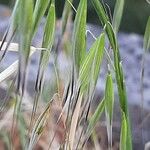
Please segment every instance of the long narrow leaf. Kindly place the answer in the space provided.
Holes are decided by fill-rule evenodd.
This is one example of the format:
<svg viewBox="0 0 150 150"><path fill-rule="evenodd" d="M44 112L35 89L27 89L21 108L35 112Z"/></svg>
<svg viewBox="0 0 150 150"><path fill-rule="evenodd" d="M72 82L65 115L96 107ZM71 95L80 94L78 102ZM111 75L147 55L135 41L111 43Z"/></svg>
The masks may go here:
<svg viewBox="0 0 150 150"><path fill-rule="evenodd" d="M94 128L96 124L99 120L103 112L104 112L105 104L104 100L102 100L97 107L93 115L90 119L89 121L89 125L88 125L86 133L87 133L88 137L91 135L92 131Z"/></svg>
<svg viewBox="0 0 150 150"><path fill-rule="evenodd" d="M98 39L97 47L96 47L95 51L95 55L93 65L94 72L93 70L94 74L93 78L94 82L94 85L95 87L99 76L100 68L102 61L104 52L105 40L105 35L103 32Z"/></svg>
<svg viewBox="0 0 150 150"><path fill-rule="evenodd" d="M33 33L34 35L37 29L41 19L44 15L45 12L47 8L49 3L50 3L51 0L37 0L35 6L35 8L33 14Z"/></svg>
<svg viewBox="0 0 150 150"><path fill-rule="evenodd" d="M146 51L150 49L150 17L149 15L148 21L146 27L144 38L144 46L143 44L144 50L146 50Z"/></svg>
<svg viewBox="0 0 150 150"><path fill-rule="evenodd" d="M85 58L86 46L86 39L85 41L86 33L86 26L87 10L87 0L81 0L79 4L79 6L77 10L77 13L75 19L73 32L72 41L72 49L74 60L74 64L76 65L76 69L78 73L79 71L79 69L83 60L84 56Z"/></svg>
<svg viewBox="0 0 150 150"><path fill-rule="evenodd" d="M93 74L92 81L93 79L94 85L95 87L98 78L100 67L102 61L104 50L105 37L103 33L102 33L98 39L97 37L97 39L92 46L89 51L89 52L85 58L81 66L79 74L79 81L82 86L82 90L84 90L84 89L90 81L90 75Z"/></svg>
<svg viewBox="0 0 150 150"><path fill-rule="evenodd" d="M112 146L112 129L113 115L114 99L114 94L113 83L111 74L109 73L107 76L106 82L105 93L105 110L107 125L107 131L108 139L109 147L111 150Z"/></svg>
<svg viewBox="0 0 150 150"><path fill-rule="evenodd" d="M99 1L100 0L92 0L93 4L101 22L102 22L103 27L105 26L106 33L109 40L109 41L114 53L114 62L116 78L118 90L119 98L120 102L120 106L124 113L125 113L127 120L127 133L128 139L126 145L128 145L128 149L131 150L132 150L132 142L131 137L130 124L128 108L127 102L126 89L124 81L123 71L121 66L120 63L120 56L118 44L116 38L116 36L111 24L110 23L107 14L106 14L102 5Z"/></svg>
<svg viewBox="0 0 150 150"><path fill-rule="evenodd" d="M113 27L116 34L118 32L122 17L124 6L124 0L116 0L116 2L113 16Z"/></svg>
<svg viewBox="0 0 150 150"><path fill-rule="evenodd" d="M28 62L28 60L30 52L30 48L32 37L31 38L32 28L33 10L33 2L32 0L28 0L24 1L25 0L20 0L19 7L19 19L18 23L19 29L19 50L20 58L19 65L18 82L17 89L21 89L21 93L25 92L24 91L25 85L26 74L26 70Z"/></svg>
<svg viewBox="0 0 150 150"><path fill-rule="evenodd" d="M54 1L53 1L50 6L47 18L45 27L43 40L42 47L46 49L46 51L42 51L41 54L40 59L40 63L38 68L38 72L36 80L36 84L35 86L36 92L34 100L33 108L31 118L29 130L29 133L32 127L33 121L34 116L35 116L39 99L40 99L43 88L43 84L45 71L47 66L48 66L50 55L51 49L53 44L55 33L55 6Z"/></svg>
<svg viewBox="0 0 150 150"><path fill-rule="evenodd" d="M66 0L65 3L63 12L62 17L62 30L61 35L63 36L64 33L66 29L68 18L70 14L71 10L71 8L70 4L71 3L72 3L73 0L70 0L70 2L70 3L68 1Z"/></svg>
<svg viewBox="0 0 150 150"><path fill-rule="evenodd" d="M127 122L127 135L128 139L126 145L128 145L128 149L131 150L132 150L132 144L131 131L129 115L128 106L126 91L126 89L125 84L123 71L122 66L120 62L120 57L118 45L115 34L112 27L110 23L107 23L107 31L106 29L107 35L108 37L111 45L114 51L114 62L116 78L118 90L118 93L120 102L120 106L124 113L125 113Z"/></svg>
<svg viewBox="0 0 150 150"><path fill-rule="evenodd" d="M109 74L108 73L106 81L105 96L105 107L107 114L108 112L109 120L109 124L112 124L113 111L114 99L114 90L113 85L112 76L113 75Z"/></svg>
<svg viewBox="0 0 150 150"><path fill-rule="evenodd" d="M127 136L127 121L124 113L122 112L123 113L122 118L121 128L120 141L120 150L128 150L128 146L126 144L127 139L128 141Z"/></svg>
<svg viewBox="0 0 150 150"><path fill-rule="evenodd" d="M50 108L50 103L49 103L44 111L39 117L36 122L33 128L30 140L28 147L28 150L32 150L34 147L36 143L40 137L46 124L49 114Z"/></svg>
<svg viewBox="0 0 150 150"><path fill-rule="evenodd" d="M105 42L105 35L103 32L97 39L91 48L89 53L86 57L84 63L83 61L83 66L81 66L81 70L79 76L79 80L81 84L81 92L86 92L84 91L88 90L88 99L86 101L84 106L85 108L82 113L85 118L87 118L90 106L94 97L94 93L96 85L100 70L101 63L103 58Z"/></svg>
<svg viewBox="0 0 150 150"><path fill-rule="evenodd" d="M38 71L37 82L37 86L40 87L41 79L42 81L43 75L45 70L48 65L49 62L50 52L51 51L54 40L55 32L55 18L56 20L55 11L55 6L54 2L50 5L49 11L46 22L44 34L42 46L42 48L44 48L48 50L44 51L41 52L40 63Z"/></svg>
<svg viewBox="0 0 150 150"><path fill-rule="evenodd" d="M103 6L100 2L99 0L92 0L93 5L98 15L99 19L101 22L102 26L104 26L105 25L108 20L109 22L109 18L106 14L105 10Z"/></svg>

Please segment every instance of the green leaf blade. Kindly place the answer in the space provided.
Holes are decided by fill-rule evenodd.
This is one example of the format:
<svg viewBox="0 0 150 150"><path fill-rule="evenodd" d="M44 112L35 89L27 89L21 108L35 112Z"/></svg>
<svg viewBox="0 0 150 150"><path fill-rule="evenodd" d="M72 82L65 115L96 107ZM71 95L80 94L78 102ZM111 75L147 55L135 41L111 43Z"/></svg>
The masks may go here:
<svg viewBox="0 0 150 150"><path fill-rule="evenodd" d="M88 127L87 128L87 135L90 136L92 132L92 131L94 128L96 124L99 120L104 110L105 106L105 104L104 100L102 100L97 107L94 113L91 118L90 118Z"/></svg>
<svg viewBox="0 0 150 150"><path fill-rule="evenodd" d="M123 111L122 113L122 119L121 128L120 141L120 150L128 150L128 147L126 143L128 139L127 138L127 122L126 117Z"/></svg>
<svg viewBox="0 0 150 150"><path fill-rule="evenodd" d="M105 10L103 6L100 2L99 0L92 0L92 3L98 15L99 19L101 22L102 26L104 26L105 25L108 20L109 22L109 18L106 14Z"/></svg>
<svg viewBox="0 0 150 150"><path fill-rule="evenodd" d="M44 35L43 39L42 48L47 48L49 51L52 47L52 45L54 41L55 31L56 18L55 9L55 5L56 4L52 3L49 10L46 22L44 33Z"/></svg>
<svg viewBox="0 0 150 150"><path fill-rule="evenodd" d="M113 24L112 22L115 33L117 33L118 32L122 17L124 6L124 0L116 0L116 2L113 16Z"/></svg>
<svg viewBox="0 0 150 150"><path fill-rule="evenodd" d="M71 10L71 5L69 4L73 2L72 1L74 0L70 0L70 3L68 1L66 0L65 3L65 4L62 16L62 28L61 35L63 36L64 33L66 29L67 23L69 16L71 13L70 14Z"/></svg>
<svg viewBox="0 0 150 150"><path fill-rule="evenodd" d="M47 49L43 51L42 50L40 59L39 72L37 78L38 85L41 86L39 85L43 77L44 72L46 68L47 67L49 62L50 54L54 40L55 34L55 30L56 18L55 9L55 5L56 4L52 3L49 9L48 15L46 20L46 24L45 26L43 40L42 44L42 48L43 48Z"/></svg>
<svg viewBox="0 0 150 150"><path fill-rule="evenodd" d="M25 0L21 0L20 3L20 8L19 13L20 11L19 18L19 28L20 40L19 38L20 44L20 48L21 54L22 52L24 56L27 57L29 56L31 41L31 33L32 29L33 17L33 1L29 0L23 1Z"/></svg>
<svg viewBox="0 0 150 150"><path fill-rule="evenodd" d="M28 147L27 149L30 150L32 150L37 142L42 133L44 128L45 128L47 120L48 120L48 115L49 117L51 103L49 103L46 107L42 113L38 118L35 124L34 125L31 136Z"/></svg>
<svg viewBox="0 0 150 150"><path fill-rule="evenodd" d="M18 26L19 44L19 55L20 53L19 68L18 78L17 89L18 91L21 90L21 94L25 94L24 93L26 78L26 71L28 63L29 56L30 52L30 48L32 39L32 34L33 16L33 1L31 0L20 0L18 5L19 9L18 14L19 12L18 21Z"/></svg>
<svg viewBox="0 0 150 150"><path fill-rule="evenodd" d="M79 81L82 87L81 89L84 90L89 83L90 81L90 78L94 84L95 87L96 85L96 83L99 75L100 67L102 60L104 52L105 38L105 37L104 33L102 33L93 44L89 51L90 52L86 55L85 59L84 59L79 72Z"/></svg>
<svg viewBox="0 0 150 150"><path fill-rule="evenodd" d="M85 57L86 49L86 26L87 10L87 0L81 0L78 7L74 23L74 26L72 40L72 49L74 60L74 64L76 65L76 69L78 73L79 71L79 69L84 57Z"/></svg>
<svg viewBox="0 0 150 150"><path fill-rule="evenodd" d="M109 119L107 120L109 120L109 124L112 124L113 113L114 101L114 91L113 84L112 75L109 73L107 76L106 82L105 95L105 109L108 115Z"/></svg>
<svg viewBox="0 0 150 150"><path fill-rule="evenodd" d="M117 40L116 35L110 22L108 18L109 18L107 14L106 14L102 5L99 1L100 0L92 0L93 4L101 22L102 22L103 27L104 27L108 38L111 46L113 50L114 54L114 62L116 78L118 90L118 93L120 102L120 106L124 113L125 113L127 120L127 135L128 139L126 143L127 146L128 144L128 150L132 150L132 142L131 133L130 124L128 108L127 102L126 89L124 81L123 71L121 67L120 62L121 61L120 56L118 44Z"/></svg>
<svg viewBox="0 0 150 150"><path fill-rule="evenodd" d="M94 85L96 85L97 81L99 76L100 68L102 61L104 53L105 39L105 35L103 32L98 39L97 49L94 51L96 51L95 54L94 63L93 61L94 76L93 81L94 79Z"/></svg>
<svg viewBox="0 0 150 150"><path fill-rule="evenodd" d="M41 19L44 15L45 12L47 8L49 3L50 3L50 0L37 0L36 2L34 11L33 16L33 33L34 35L38 27L39 23Z"/></svg>
<svg viewBox="0 0 150 150"><path fill-rule="evenodd" d="M108 145L109 149L113 148L112 147L112 132L113 116L114 100L114 93L113 82L111 73L110 72L107 76L106 80L105 93L105 98L104 96L105 104L105 109L106 123L107 129Z"/></svg>
<svg viewBox="0 0 150 150"><path fill-rule="evenodd" d="M145 51L148 51L150 48L150 16L149 16L146 27L144 38L144 42L143 46Z"/></svg>

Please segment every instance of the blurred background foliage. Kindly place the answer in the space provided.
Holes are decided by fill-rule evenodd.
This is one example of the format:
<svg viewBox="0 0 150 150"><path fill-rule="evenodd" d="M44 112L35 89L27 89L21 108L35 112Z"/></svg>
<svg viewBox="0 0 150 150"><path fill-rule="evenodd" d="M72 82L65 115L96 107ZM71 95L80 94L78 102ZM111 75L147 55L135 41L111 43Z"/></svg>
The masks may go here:
<svg viewBox="0 0 150 150"><path fill-rule="evenodd" d="M146 24L148 17L150 14L150 5L145 1L147 0L125 0L125 7L122 21L121 26L121 30L127 32L135 32L141 34L143 34L145 29ZM90 1L91 0L88 0L88 22L93 23L99 24L98 18ZM56 3L57 15L60 19L62 13L64 2L66 0L56 0ZM111 10L111 13L113 13L114 5L116 0L102 0L106 3L107 3ZM15 0L0 0L0 4L3 4L8 5L11 7L12 7ZM79 1L80 0L74 0L74 6L77 8Z"/></svg>

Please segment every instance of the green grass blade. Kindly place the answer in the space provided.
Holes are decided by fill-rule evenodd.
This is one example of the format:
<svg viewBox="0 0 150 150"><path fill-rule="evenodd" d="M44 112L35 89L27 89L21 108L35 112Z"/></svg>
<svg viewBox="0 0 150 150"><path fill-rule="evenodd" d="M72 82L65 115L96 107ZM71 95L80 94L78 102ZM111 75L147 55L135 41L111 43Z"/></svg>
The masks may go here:
<svg viewBox="0 0 150 150"><path fill-rule="evenodd" d="M110 43L112 48L114 51L114 56L116 54L118 61L120 61L119 50L118 49L118 45L115 33L112 26L110 22L106 22L106 28L105 29Z"/></svg>
<svg viewBox="0 0 150 150"><path fill-rule="evenodd" d="M49 51L52 47L54 41L55 31L56 18L55 9L55 4L54 0L51 4L49 9L47 18L44 32L44 36L43 40L42 47L48 49Z"/></svg>
<svg viewBox="0 0 150 150"><path fill-rule="evenodd" d="M24 55L25 54L26 57L26 54L30 53L28 52L30 48L29 49L27 48L31 45L29 45L31 42L31 33L33 18L33 1L31 0L27 0L25 1L21 0L20 2L19 17L19 23L18 21L19 26L20 42L21 45L20 50L22 50L21 53L22 51Z"/></svg>
<svg viewBox="0 0 150 150"><path fill-rule="evenodd" d="M144 42L143 46L145 51L148 51L150 48L150 16L149 16L146 27L144 38Z"/></svg>
<svg viewBox="0 0 150 150"><path fill-rule="evenodd" d="M92 69L93 67L94 76L93 77L94 85L95 87L99 76L100 68L102 61L104 53L105 39L105 35L103 32L98 39L97 47L96 47L95 51L95 55L93 64Z"/></svg>
<svg viewBox="0 0 150 150"><path fill-rule="evenodd" d="M112 22L115 33L117 33L118 32L122 17L124 6L124 0L116 0L116 2L113 16L113 24Z"/></svg>
<svg viewBox="0 0 150 150"><path fill-rule="evenodd" d="M98 41L96 41L91 48L89 52L85 58L81 66L81 68L79 72L79 81L82 86L85 87L88 83L89 77L89 73L91 69L93 62L95 51L94 51L96 48L96 44L97 46L96 42ZM85 83L86 85L84 85Z"/></svg>
<svg viewBox="0 0 150 150"><path fill-rule="evenodd" d="M19 12L18 21L18 28L19 46L19 69L18 74L17 89L17 93L20 94L21 98L24 94L25 88L26 77L26 74L28 62L30 52L30 48L32 39L31 37L32 29L33 9L33 2L32 0L28 0L24 1L25 0L20 0L19 3L19 9L18 14ZM22 97L20 101L20 107L22 102Z"/></svg>
<svg viewBox="0 0 150 150"><path fill-rule="evenodd" d="M109 123L112 124L113 113L114 101L114 91L113 84L112 75L109 73L107 76L106 82L105 95L105 107L107 114L108 112L109 118Z"/></svg>
<svg viewBox="0 0 150 150"><path fill-rule="evenodd" d="M47 18L45 27L43 40L42 47L46 49L46 51L42 51L41 53L40 62L38 70L38 73L36 83L36 88L38 92L42 90L42 88L41 84L43 79L44 73L47 67L49 62L50 54L54 40L55 32L55 18L56 20L55 11L55 6L54 2L53 2L50 7L49 10Z"/></svg>
<svg viewBox="0 0 150 150"><path fill-rule="evenodd" d="M113 116L114 100L114 91L113 84L112 75L109 73L107 76L106 82L105 93L105 99L104 97L105 101L105 110L107 125L107 129L108 139L109 147L111 150L112 146L112 130Z"/></svg>
<svg viewBox="0 0 150 150"><path fill-rule="evenodd" d="M93 5L99 18L100 22L101 22L103 27L109 23L110 21L109 17L108 16L105 11L104 7L103 6L99 0L92 0ZM113 49L116 49L116 40L114 35L113 37L113 35L109 28L108 27L110 26L106 26L105 29L110 42Z"/></svg>
<svg viewBox="0 0 150 150"><path fill-rule="evenodd" d="M122 91L122 97L123 95L121 110L122 108L124 115L125 113L127 125L127 139L126 144L127 150L132 150L132 138L130 120L128 108L127 101L126 91L125 84L124 76L121 62L119 65L120 67L120 78L121 82L120 80L121 84L120 87L122 87L122 90L120 88L120 94L121 92ZM124 118L123 114L122 117L123 118Z"/></svg>
<svg viewBox="0 0 150 150"><path fill-rule="evenodd" d="M122 119L121 128L120 141L120 150L128 150L128 145L126 145L127 139L128 141L127 136L127 122L126 117L123 111L122 114Z"/></svg>
<svg viewBox="0 0 150 150"><path fill-rule="evenodd" d="M92 0L93 5L98 15L99 19L101 22L102 26L104 26L105 25L108 20L109 22L109 18L106 14L105 10L103 6L100 2L99 0Z"/></svg>
<svg viewBox="0 0 150 150"><path fill-rule="evenodd" d="M46 10L51 0L37 0L35 6L33 14L33 33L34 35L36 31L40 22L41 18L43 17Z"/></svg>
<svg viewBox="0 0 150 150"><path fill-rule="evenodd" d="M98 0L92 0L93 4L101 22L102 22L103 27L105 26L106 33L109 40L109 41L114 53L114 62L116 78L118 90L118 93L120 102L120 106L124 113L125 113L127 120L127 134L128 138L127 143L129 150L132 150L132 144L131 135L130 126L129 115L127 102L126 89L124 81L122 66L120 64L120 57L118 44L117 42L115 33L112 26L109 21L107 14L106 14L102 5Z"/></svg>
<svg viewBox="0 0 150 150"><path fill-rule="evenodd" d="M28 150L32 150L33 149L35 145L42 133L47 121L50 111L50 104L52 103L49 103L43 112L39 117L36 122L33 128L30 140L28 147Z"/></svg>
<svg viewBox="0 0 150 150"><path fill-rule="evenodd" d="M40 61L40 68L42 68L41 71L42 69L45 70L49 62L50 52L51 51L54 40L55 34L55 25L56 19L55 10L55 6L54 2L53 2L50 7L47 18L44 32L42 47L43 48L47 49L46 51L42 51Z"/></svg>
<svg viewBox="0 0 150 150"><path fill-rule="evenodd" d="M87 85L88 83L89 85L90 79L90 73L93 74L92 77L93 75L92 79L94 83L94 87L95 86L97 81L100 69L100 67L102 60L104 51L105 37L103 33L102 33L98 39L97 37L97 39L94 43L90 49L88 54L86 56L81 66L79 74L79 81L82 86L82 89L80 90L84 90Z"/></svg>
<svg viewBox="0 0 150 150"><path fill-rule="evenodd" d="M44 48L47 50L45 51L41 51L40 62L38 69L38 73L37 75L35 88L37 93L36 94L34 99L34 103L32 113L30 125L30 129L32 126L32 121L35 115L39 99L40 99L43 88L43 84L45 71L47 67L49 62L50 54L54 40L55 32L55 18L56 20L55 11L55 7L54 0L51 4L46 21L46 25L45 26L43 39L42 48Z"/></svg>
<svg viewBox="0 0 150 150"><path fill-rule="evenodd" d="M124 76L121 63L120 62L120 57L118 45L114 31L111 24L108 21L107 25L106 30L108 37L109 40L112 47L114 51L114 63L116 75L116 79L117 83L118 91L120 103L120 106L126 116L127 124L127 135L128 139L126 145L128 145L128 149L132 150L132 142L131 133L130 124L129 115L127 99L125 83L124 78Z"/></svg>
<svg viewBox="0 0 150 150"><path fill-rule="evenodd" d="M102 100L97 107L93 115L92 116L89 121L89 125L88 125L86 133L87 133L88 137L91 135L92 131L94 128L96 124L99 120L103 112L104 112L105 104L104 100Z"/></svg>
<svg viewBox="0 0 150 150"><path fill-rule="evenodd" d="M10 35L12 34L17 27L18 26L19 12L19 7L20 3L19 5L20 1L21 0L17 0L14 7L11 18L11 22L10 20L11 24L10 22L9 36L12 37Z"/></svg>
<svg viewBox="0 0 150 150"><path fill-rule="evenodd" d="M105 39L105 35L103 32L96 40L90 50L89 55L86 57L90 59L85 59L85 65L84 62L81 70L81 71L79 75L79 80L81 84L81 92L88 90L88 98L85 105L87 109L83 109L85 110L83 112L86 117L88 113L88 108L90 107L90 103L91 104L94 97L94 93L97 81L99 76L100 68L102 61L104 53Z"/></svg>
<svg viewBox="0 0 150 150"><path fill-rule="evenodd" d="M86 117L88 113L88 109L90 106L94 97L94 93L95 89L99 74L100 70L100 68L102 61L104 53L105 39L105 35L103 32L96 40L89 51L90 51L82 65L81 68L79 75L79 81L81 85L81 92L89 91L88 92L88 99L86 101L85 105L86 109L84 109L83 113Z"/></svg>
<svg viewBox="0 0 150 150"><path fill-rule="evenodd" d="M64 32L65 32L68 19L68 18L71 13L70 14L71 10L71 5L69 4L73 2L72 1L74 0L70 0L70 3L68 1L66 0L65 3L65 4L62 16L62 29L61 33L62 31L61 35L63 36Z"/></svg>
<svg viewBox="0 0 150 150"><path fill-rule="evenodd" d="M84 57L85 57L86 47L86 26L87 10L87 0L81 0L78 7L74 23L74 26L72 40L72 49L74 61L74 64L76 65L76 69L78 73L79 71L79 69Z"/></svg>

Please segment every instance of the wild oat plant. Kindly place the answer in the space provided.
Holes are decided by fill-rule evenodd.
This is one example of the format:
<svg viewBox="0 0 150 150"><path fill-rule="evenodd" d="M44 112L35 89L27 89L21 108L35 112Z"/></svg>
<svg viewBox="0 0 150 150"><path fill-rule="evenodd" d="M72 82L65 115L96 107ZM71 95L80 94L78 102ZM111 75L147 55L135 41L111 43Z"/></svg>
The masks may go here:
<svg viewBox="0 0 150 150"><path fill-rule="evenodd" d="M102 26L102 32L97 38L86 28L87 20L87 0L80 0L77 10L73 5L73 0L66 0L65 3L61 21L61 31L56 38L56 25L55 0L16 0L8 28L0 44L1 55L0 62L2 61L8 51L18 52L20 58L0 73L0 83L9 80L9 88L6 97L1 105L0 110L1 120L0 125L1 135L3 142L3 149L61 149L65 150L82 149L89 149L88 144L92 141L94 146L90 149L104 149L98 142L95 127L104 112L106 122L107 134L107 141L106 149L115 149L112 142L113 112L115 99L114 94L114 85L117 85L120 107L121 124L119 150L132 150L132 137L131 133L130 122L124 77L117 38L119 27L121 20L124 7L124 0L116 0L116 3L113 15L111 15L103 1L95 0L91 0L93 6L98 16ZM51 97L47 97L48 101L46 104L44 101L42 95L44 91L43 87L45 74L51 54L55 54L54 63L57 87L55 94ZM34 91L35 91L33 98L28 97L26 93L26 84L29 61L31 57L36 51L40 51L40 58ZM97 81L99 76L101 65L105 55L106 56L108 69L106 77L106 82L104 96L99 102L95 110L91 112ZM58 52L59 46L65 44L67 45L69 51L68 56L71 60L67 75L67 82L63 82L60 78L61 75L57 66ZM32 42L41 21L44 16L46 18L45 22L43 38L41 47L33 47ZM149 18L146 29L144 41L144 49L146 53L150 47L150 18ZM75 19L73 25L73 30L70 37L66 39L67 27L73 12L75 13ZM95 40L87 52L86 43L87 31L91 34ZM142 69L141 82L144 76L144 67ZM108 52L113 51L113 57ZM14 43L14 37L18 42ZM144 54L143 56L143 65L144 63ZM13 75L13 78L9 78ZM106 40L108 44L106 45Z"/></svg>

